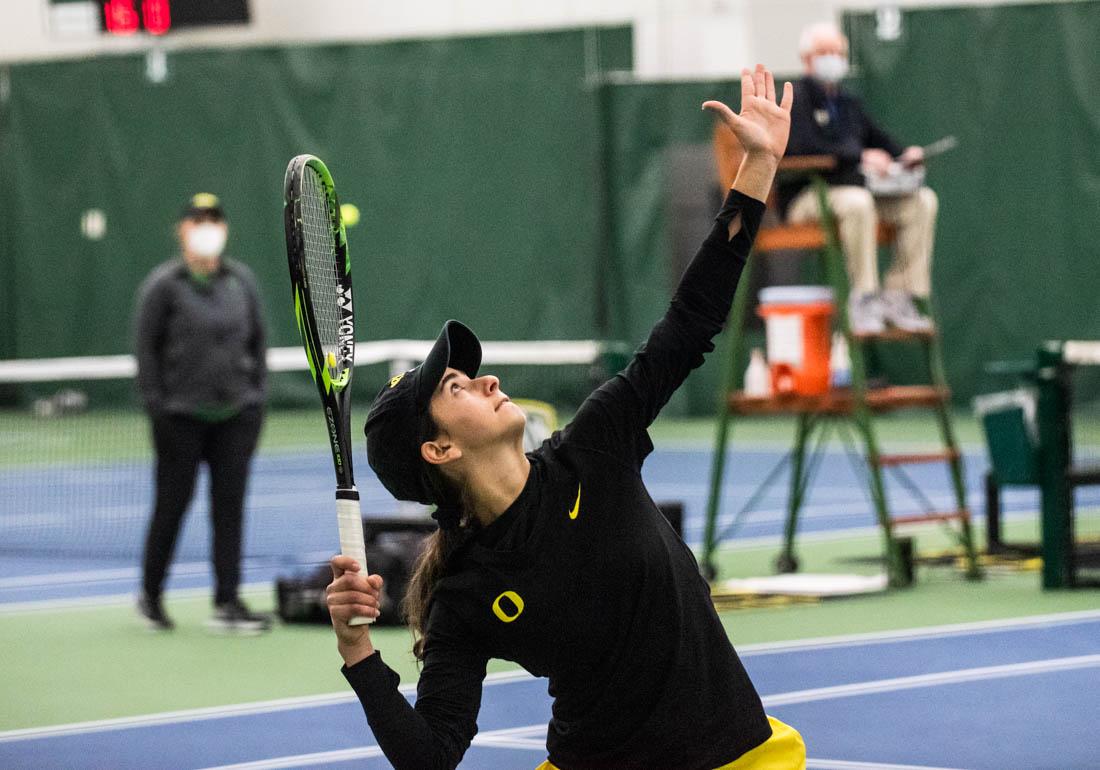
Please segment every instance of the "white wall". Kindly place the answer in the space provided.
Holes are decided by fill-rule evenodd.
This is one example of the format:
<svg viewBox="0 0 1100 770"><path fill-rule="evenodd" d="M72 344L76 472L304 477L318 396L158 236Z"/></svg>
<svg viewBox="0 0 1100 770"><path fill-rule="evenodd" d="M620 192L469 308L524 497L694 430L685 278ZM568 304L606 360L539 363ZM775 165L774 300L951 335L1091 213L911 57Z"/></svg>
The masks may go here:
<svg viewBox="0 0 1100 770"><path fill-rule="evenodd" d="M779 72L792 73L800 68L795 46L802 26L840 13L844 9L871 9L885 4L878 0L597 0L250 0L253 23L247 26L172 33L157 44L167 47L256 45L299 42L375 40L629 23L635 27L635 72L641 78L692 78L725 77L760 59ZM48 0L0 0L3 18L0 28L0 63L36 59L74 58L147 50L152 43L148 37L112 39L101 36L63 39L51 33ZM888 4L903 7L945 5L944 0L899 0ZM950 5L1004 5L1004 0L959 0Z"/></svg>

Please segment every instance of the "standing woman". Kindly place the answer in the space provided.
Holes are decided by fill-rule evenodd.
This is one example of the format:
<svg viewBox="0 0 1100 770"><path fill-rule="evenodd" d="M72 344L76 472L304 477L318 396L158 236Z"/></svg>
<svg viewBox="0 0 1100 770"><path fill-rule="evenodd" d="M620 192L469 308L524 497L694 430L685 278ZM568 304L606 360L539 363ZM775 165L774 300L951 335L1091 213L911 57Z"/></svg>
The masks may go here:
<svg viewBox="0 0 1100 770"><path fill-rule="evenodd" d="M334 556L328 603L348 679L386 756L396 768L454 768L474 737L488 658L513 660L535 676L548 677L553 706L542 770L803 768L806 753L798 732L764 714L761 701L725 633L692 554L668 524L642 484L639 468L653 447L646 429L691 370L700 365L724 323L788 137L793 90L788 83L777 106L772 74L760 66L743 72L740 116L718 101L703 104L731 127L746 150L745 160L708 237L687 269L667 311L627 367L589 396L570 424L528 455L522 449L524 415L501 391L496 376L478 376L482 349L473 331L449 320L424 363L384 386L373 404L365 426L369 461L383 484L399 499L434 503L440 529L430 538L406 596L406 615L416 637L414 652L423 665L414 708L397 689L399 679L371 645L369 627L346 624L355 615L377 615L381 576L363 576L351 558Z"/></svg>
<svg viewBox="0 0 1100 770"><path fill-rule="evenodd" d="M175 626L163 608L161 593L186 510L192 500L199 463L206 462L210 472L210 511L215 582L214 611L207 625L217 631L252 633L267 630L270 620L249 610L238 597L243 530L243 508L250 463L261 429L266 390L266 351L264 322L258 288L252 272L244 264L223 255L229 229L218 197L201 192L188 200L176 229L181 255L158 266L144 281L138 293L134 330L140 396L151 422L156 457L154 509L148 527L143 560L142 590L137 609L149 628L168 632Z"/></svg>

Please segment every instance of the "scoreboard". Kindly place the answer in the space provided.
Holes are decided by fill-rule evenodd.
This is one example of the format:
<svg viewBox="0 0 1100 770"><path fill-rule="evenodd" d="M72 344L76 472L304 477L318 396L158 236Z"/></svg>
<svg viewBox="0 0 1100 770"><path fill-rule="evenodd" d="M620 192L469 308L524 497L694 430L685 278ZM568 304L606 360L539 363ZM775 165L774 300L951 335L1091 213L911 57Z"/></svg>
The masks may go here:
<svg viewBox="0 0 1100 770"><path fill-rule="evenodd" d="M101 30L109 34L127 36L143 32L153 35L163 35L173 30L211 25L249 23L250 17L247 0L100 0L100 14Z"/></svg>
<svg viewBox="0 0 1100 770"><path fill-rule="evenodd" d="M248 24L251 20L248 0L48 0L48 26L53 36L63 38L88 38L103 35L125 37L139 35L161 36L174 31L216 25Z"/></svg>

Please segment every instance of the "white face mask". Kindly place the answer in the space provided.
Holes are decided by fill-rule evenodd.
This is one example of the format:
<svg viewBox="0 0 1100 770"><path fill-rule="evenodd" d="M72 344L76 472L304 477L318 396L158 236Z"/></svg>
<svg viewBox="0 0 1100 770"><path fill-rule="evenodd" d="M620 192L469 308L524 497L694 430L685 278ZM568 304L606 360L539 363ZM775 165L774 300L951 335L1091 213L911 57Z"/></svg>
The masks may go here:
<svg viewBox="0 0 1100 770"><path fill-rule="evenodd" d="M841 81L849 72L849 65L846 57L836 54L816 55L811 61L811 68L813 76L824 83L835 84Z"/></svg>
<svg viewBox="0 0 1100 770"><path fill-rule="evenodd" d="M216 223L202 223L192 227L187 236L187 249L197 256L207 258L215 258L220 256L224 250L227 238L227 231L224 226Z"/></svg>

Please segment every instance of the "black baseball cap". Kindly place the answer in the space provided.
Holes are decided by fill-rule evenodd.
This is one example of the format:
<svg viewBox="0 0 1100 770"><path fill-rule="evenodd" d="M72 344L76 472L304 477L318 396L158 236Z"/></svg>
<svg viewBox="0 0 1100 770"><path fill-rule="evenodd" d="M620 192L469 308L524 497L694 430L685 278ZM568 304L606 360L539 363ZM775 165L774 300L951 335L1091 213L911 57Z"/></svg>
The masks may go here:
<svg viewBox="0 0 1100 770"><path fill-rule="evenodd" d="M218 197L212 193L200 192L192 196L181 210L180 219L203 218L209 218L217 220L224 220L224 211Z"/></svg>
<svg viewBox="0 0 1100 770"><path fill-rule="evenodd" d="M438 505L447 502L428 476L420 451L420 438L417 434L421 418L427 412L432 395L448 367L456 369L472 378L476 376L481 363L482 353L480 341L468 327L456 320L447 320L424 362L403 374L391 378L381 389L372 403L365 425L368 462L386 489L398 499Z"/></svg>

